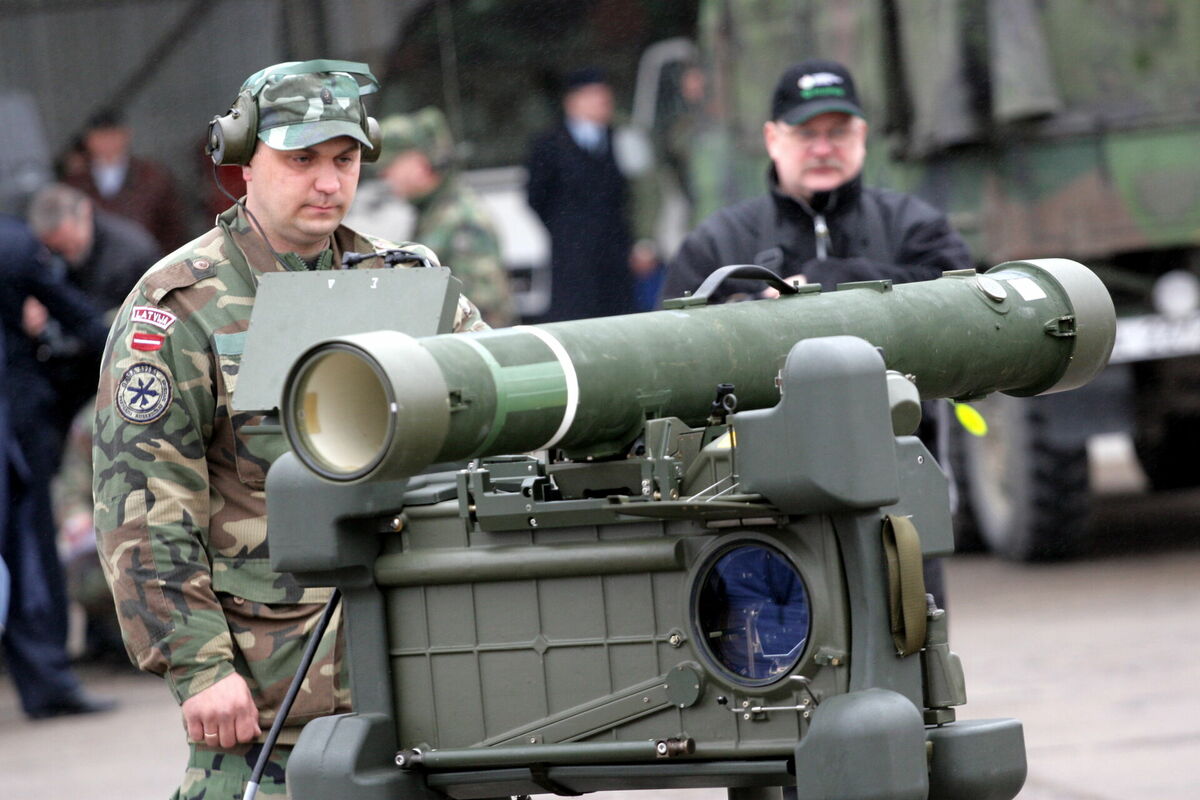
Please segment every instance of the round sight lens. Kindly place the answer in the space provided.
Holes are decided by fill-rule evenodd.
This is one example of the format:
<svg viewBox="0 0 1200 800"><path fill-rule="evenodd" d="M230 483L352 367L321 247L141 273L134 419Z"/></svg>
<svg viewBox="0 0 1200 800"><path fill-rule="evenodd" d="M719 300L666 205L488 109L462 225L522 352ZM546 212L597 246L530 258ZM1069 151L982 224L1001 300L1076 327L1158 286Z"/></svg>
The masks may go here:
<svg viewBox="0 0 1200 800"><path fill-rule="evenodd" d="M800 661L810 631L810 603L802 578L790 560L774 548L758 544L747 544L723 551L702 575L695 596L697 621L703 646L711 658L743 684L762 685L781 679Z"/></svg>
<svg viewBox="0 0 1200 800"><path fill-rule="evenodd" d="M334 348L319 354L309 362L299 380L293 396L293 411L304 454L330 476L354 476L375 465L388 444L390 429L389 400L381 379L368 360L357 352L348 349Z"/></svg>

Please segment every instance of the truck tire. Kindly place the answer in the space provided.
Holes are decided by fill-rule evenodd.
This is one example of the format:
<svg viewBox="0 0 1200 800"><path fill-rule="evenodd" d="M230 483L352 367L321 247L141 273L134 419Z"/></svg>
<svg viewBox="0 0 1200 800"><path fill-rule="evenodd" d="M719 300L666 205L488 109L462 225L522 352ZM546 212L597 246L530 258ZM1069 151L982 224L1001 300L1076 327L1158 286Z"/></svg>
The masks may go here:
<svg viewBox="0 0 1200 800"><path fill-rule="evenodd" d="M1077 555L1086 537L1090 502L1086 445L1061 443L1048 436L1051 420L1045 406L1034 400L997 395L975 404L988 422L988 434L983 437L968 436L964 447L965 477L976 529L989 550L1009 560L1026 561L1061 559Z"/></svg>
<svg viewBox="0 0 1200 800"><path fill-rule="evenodd" d="M1161 421L1157 427L1159 435L1151 436L1140 429L1134 440L1136 452L1153 490L1164 491L1194 487L1200 484L1200 471L1197 467L1196 455L1200 450L1200 416L1172 416Z"/></svg>

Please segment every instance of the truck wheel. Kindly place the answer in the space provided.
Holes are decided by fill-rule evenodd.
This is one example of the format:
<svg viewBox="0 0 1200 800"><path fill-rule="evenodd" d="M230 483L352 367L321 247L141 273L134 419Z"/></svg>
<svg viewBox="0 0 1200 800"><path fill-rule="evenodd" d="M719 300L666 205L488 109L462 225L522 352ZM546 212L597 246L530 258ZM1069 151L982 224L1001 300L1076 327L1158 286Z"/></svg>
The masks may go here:
<svg viewBox="0 0 1200 800"><path fill-rule="evenodd" d="M1140 429L1135 439L1135 450L1152 488L1157 491L1163 491L1193 487L1200 483L1197 469L1196 454L1200 445L1200 418L1192 416L1177 416L1164 419L1157 427L1158 435L1153 437Z"/></svg>
<svg viewBox="0 0 1200 800"><path fill-rule="evenodd" d="M952 521L956 553L981 552L988 549L983 539L976 520L969 484L969 468L967 464L967 448L971 446L968 440L974 438L957 421L952 419L949 428L950 432L948 454L957 503L953 510Z"/></svg>
<svg viewBox="0 0 1200 800"><path fill-rule="evenodd" d="M975 404L988 422L988 434L983 437L968 436L964 447L966 481L977 530L989 549L1006 559L1028 561L1066 558L1077 554L1084 540L1090 503L1086 446L1057 443L1047 435L1051 419L1037 400L995 395Z"/></svg>

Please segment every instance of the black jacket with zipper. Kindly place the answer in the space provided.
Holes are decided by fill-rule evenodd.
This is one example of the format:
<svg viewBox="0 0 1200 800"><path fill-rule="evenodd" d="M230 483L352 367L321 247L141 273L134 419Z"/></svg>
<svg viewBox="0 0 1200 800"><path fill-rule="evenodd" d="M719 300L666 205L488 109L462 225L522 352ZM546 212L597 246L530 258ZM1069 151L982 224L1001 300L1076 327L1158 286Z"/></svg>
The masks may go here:
<svg viewBox="0 0 1200 800"><path fill-rule="evenodd" d="M686 237L679 251L669 264L662 297L671 298L696 289L712 270L732 264L759 264L786 278L803 273L809 283L818 283L829 289L842 282L890 278L895 283L935 279L945 270L974 267L966 245L950 226L945 215L917 197L893 191L863 187L859 176L830 192L817 193L809 205L781 193L773 168L769 175L770 192L717 211ZM742 294L754 297L765 286L760 282L731 280L712 296L719 300Z"/></svg>

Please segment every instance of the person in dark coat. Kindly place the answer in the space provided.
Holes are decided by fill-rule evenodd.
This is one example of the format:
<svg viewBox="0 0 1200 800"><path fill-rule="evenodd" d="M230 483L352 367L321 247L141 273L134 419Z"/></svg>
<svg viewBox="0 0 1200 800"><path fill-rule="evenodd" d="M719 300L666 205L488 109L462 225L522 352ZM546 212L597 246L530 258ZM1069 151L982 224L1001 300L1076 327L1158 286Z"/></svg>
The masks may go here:
<svg viewBox="0 0 1200 800"><path fill-rule="evenodd" d="M623 314L635 311L634 270L638 266L632 254L632 239L627 217L627 185L614 156L612 142L613 93L599 69L581 69L568 76L563 122L533 142L528 163L527 201L548 229L551 242L551 319L562 320Z"/></svg>
<svg viewBox="0 0 1200 800"><path fill-rule="evenodd" d="M136 222L105 211L79 190L63 184L49 184L35 193L28 210L28 222L38 239L57 256L53 268L62 271L67 282L82 291L93 306L102 312L117 308L145 271L162 256L159 247L152 236ZM56 404L51 415L59 442L64 440L71 421L85 402L94 395L99 367L99 353L82 345L78 338L66 335L61 326L49 320L45 309L33 297L26 301L26 325L35 317L41 329L34 328L38 339L43 372L50 380L56 393Z"/></svg>
<svg viewBox="0 0 1200 800"><path fill-rule="evenodd" d="M164 254L148 231L136 222L100 209L82 192L64 184L50 184L39 190L30 204L28 221L38 239L52 251L61 256L68 265L68 281L84 292L95 306L103 311L117 308L145 271Z"/></svg>
<svg viewBox="0 0 1200 800"><path fill-rule="evenodd" d="M818 283L830 290L842 282L888 279L896 283L936 279L944 270L971 269L974 265L967 246L940 211L912 195L863 186L861 174L865 159L868 127L851 74L838 62L811 58L787 69L778 80L771 100L770 119L764 123L764 141L771 160L767 193L717 211L689 234L668 266L662 297L670 298L695 290L711 272L725 265L754 264L766 267L790 282ZM949 468L947 444L949 422L943 407L926 401L920 436L945 470ZM779 292L756 281L727 281L711 296L717 299L773 297ZM928 562L926 569L927 588L944 604L945 598L940 562Z"/></svg>
<svg viewBox="0 0 1200 800"><path fill-rule="evenodd" d="M112 709L114 703L87 695L70 667L66 650L67 614L65 587L57 552L49 492L56 454L52 436L45 431L45 410L54 403L54 392L40 369L35 344L22 327L25 301L33 296L66 328L92 348L101 349L107 333L83 295L47 266L48 255L22 220L0 214L0 342L4 356L0 371L0 505L6 510L0 532L0 553L11 574L11 603L2 642L4 656L25 712L31 719Z"/></svg>
<svg viewBox="0 0 1200 800"><path fill-rule="evenodd" d="M156 162L133 155L131 151L132 132L120 116L113 111L99 113L89 121L82 143L86 159L86 168L74 170L63 176L64 181L87 194L99 208L132 220L143 226L157 241L162 252L169 253L189 239L187 215L174 179L167 168Z"/></svg>
<svg viewBox="0 0 1200 800"><path fill-rule="evenodd" d="M969 250L942 212L912 195L864 186L861 178L868 129L850 73L838 62L812 59L789 68L779 80L772 99L770 120L764 123L764 138L770 161L767 193L717 211L690 233L669 265L662 297L675 297L694 290L714 269L731 264L756 264L770 269L786 279L834 287L837 283L888 278L897 283L938 278L944 270L973 268ZM774 290L763 292L761 283L732 281L713 297L770 296Z"/></svg>

